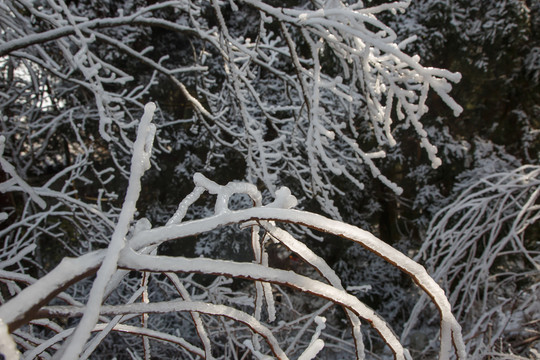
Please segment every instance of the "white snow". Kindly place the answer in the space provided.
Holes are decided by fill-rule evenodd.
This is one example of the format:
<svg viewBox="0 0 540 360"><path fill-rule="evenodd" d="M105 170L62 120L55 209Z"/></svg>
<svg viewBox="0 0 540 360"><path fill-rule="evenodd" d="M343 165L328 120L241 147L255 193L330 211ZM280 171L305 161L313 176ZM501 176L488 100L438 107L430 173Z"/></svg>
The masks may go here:
<svg viewBox="0 0 540 360"><path fill-rule="evenodd" d="M6 360L17 360L20 358L20 354L14 341L8 330L6 324L0 318L0 354L2 354Z"/></svg>

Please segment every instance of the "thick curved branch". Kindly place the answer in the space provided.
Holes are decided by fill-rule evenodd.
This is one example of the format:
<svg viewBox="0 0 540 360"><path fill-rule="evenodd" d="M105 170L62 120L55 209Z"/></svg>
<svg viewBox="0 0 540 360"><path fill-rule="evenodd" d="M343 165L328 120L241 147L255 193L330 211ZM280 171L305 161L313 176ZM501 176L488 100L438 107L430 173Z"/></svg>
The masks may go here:
<svg viewBox="0 0 540 360"><path fill-rule="evenodd" d="M357 315L365 319L371 324L393 351L397 359L405 359L403 348L396 336L383 319L354 296L331 285L326 284L295 273L294 272L271 268L255 263L241 263L223 260L208 259L202 258L189 259L181 257L154 256L137 254L132 249L126 248L122 253L118 263L119 267L140 271L200 273L247 279L255 281L262 281L285 285L301 291L315 295L337 303L349 309Z"/></svg>

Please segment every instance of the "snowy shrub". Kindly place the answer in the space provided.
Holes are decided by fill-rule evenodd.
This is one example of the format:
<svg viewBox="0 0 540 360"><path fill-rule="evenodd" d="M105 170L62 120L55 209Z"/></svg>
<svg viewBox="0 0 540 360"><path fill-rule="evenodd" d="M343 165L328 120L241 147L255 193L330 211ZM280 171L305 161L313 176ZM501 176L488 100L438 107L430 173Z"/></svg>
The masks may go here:
<svg viewBox="0 0 540 360"><path fill-rule="evenodd" d="M464 337L468 353L475 358L490 356L508 358L509 354L523 351L535 341L534 333L538 333L538 304L540 300L538 281L540 277L540 250L538 242L538 222L540 215L538 200L540 193L540 166L527 165L511 170L484 174L485 169L480 169L481 176L464 177L456 187L460 195L450 204L441 209L433 218L422 246L415 260L424 263L428 271L447 293L457 318L464 327ZM415 305L403 336L405 339L416 323L429 324L426 320L420 321L428 298L424 296ZM487 167L502 164L495 162L487 162Z"/></svg>

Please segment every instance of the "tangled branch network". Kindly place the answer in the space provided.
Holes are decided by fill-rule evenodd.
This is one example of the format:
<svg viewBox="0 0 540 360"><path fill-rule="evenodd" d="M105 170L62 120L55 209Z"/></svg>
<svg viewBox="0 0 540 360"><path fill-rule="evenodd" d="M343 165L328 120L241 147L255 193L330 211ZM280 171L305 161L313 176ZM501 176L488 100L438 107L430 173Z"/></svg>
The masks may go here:
<svg viewBox="0 0 540 360"><path fill-rule="evenodd" d="M276 223L294 223L354 241L404 272L430 297L439 311L440 325L440 359L448 359L455 353L460 358L466 358L461 329L451 312L450 305L442 290L420 265L371 234L356 227L315 214L292 209L297 201L287 188L278 188L274 202L263 205L261 194L254 185L243 183L216 184L199 173L194 176L195 188L180 204L165 226L153 228L146 218L140 219L130 228L136 212L136 203L141 191L141 177L149 167L155 128L151 121L156 106L152 103L146 105L134 145L128 189L108 247L74 258L66 258L46 275L38 280L32 279L25 289L11 287L18 293L0 307L0 317L5 325L0 329L5 337L8 328L18 343L25 348L24 358L50 357L62 359L88 358L101 342L116 331L140 335L146 359L152 354L150 339L173 344L182 352L208 359L219 358L224 351L218 343L219 335L229 336L235 345L261 359L270 356L285 360L295 353L301 359L312 359L326 346L337 346L331 336L325 337L325 320L322 314L332 305L343 307L350 326L354 357L364 359L364 349L360 325L364 321L374 328L397 359L411 358L387 322L342 287L340 280L326 262ZM157 248L160 244L221 228L231 224L240 224L251 231L252 262L240 262L203 258L192 258L158 255ZM244 279L254 284L254 289L247 302L221 303L209 294L211 286L200 284L190 274L201 274ZM287 287L297 292L322 299L324 303L319 310L289 322L280 321L280 304L275 301L276 288ZM320 277L311 277L269 266L266 246L269 241L281 243L319 273ZM192 341L170 332L174 328L152 328L152 317L178 313L189 313L198 338ZM204 193L216 196L214 214L206 218L184 221L187 211ZM89 278L95 273L87 303L77 303L63 292L71 285ZM132 292L128 300L122 303L109 303L108 298L114 290L133 279L137 273L135 285L124 287ZM232 211L228 206L230 198L241 194L250 196L254 207ZM174 289L166 300L152 301L152 281ZM48 338L33 337L32 346L27 340L31 331L41 327L48 329ZM296 334L287 340L279 339L279 334L287 327ZM81 318L78 322L55 322L52 318ZM212 287L214 292L224 291L224 283L222 279ZM241 331L252 333L239 342ZM28 280L14 277L12 283ZM264 308L268 319L262 320ZM189 275L180 279L178 273ZM222 328L216 333L216 323Z"/></svg>
<svg viewBox="0 0 540 360"><path fill-rule="evenodd" d="M184 119L205 130L212 141L209 158L221 156L225 148L240 153L246 164L246 178L251 182L262 181L273 195L283 177L297 180L298 196L317 200L326 213L339 219L339 212L333 201L350 186L362 190L366 181L376 178L399 195L403 190L381 170L383 159L392 148L399 145L399 132L410 131L426 152L433 168L442 163L421 122L428 109L426 101L432 91L458 115L463 110L449 95L453 83L460 81L461 74L421 65L419 56L408 55L405 51L415 36L399 41L395 31L376 18L380 13L405 11L411 1L397 1L366 8L361 0L350 5L337 1L309 1L295 8L277 7L258 0L230 1L167 1L145 6L122 4L109 16L94 14L93 6L75 5L62 1L48 1L38 7L28 0L7 0L0 5L0 20L3 26L0 42L0 57L8 56L10 61L0 62L0 67L15 66L34 80L33 85L10 88L5 97L24 98L24 102L8 105L15 118L33 118L28 124L37 152L43 151L37 139L46 144L52 133L48 131L66 123L76 133L83 133L85 128L97 124L100 137L111 145L111 156L127 178L128 172L123 165L131 147L129 135L136 125L134 114L157 85L167 83L190 107L191 119ZM147 34L156 29L189 46L175 54L156 54ZM127 62L134 63L149 73L145 78L118 67ZM167 151L166 141L157 139L159 151ZM65 102L54 99L56 94L71 94ZM44 118L40 111L50 102L48 114ZM8 128L6 132L15 133L20 130ZM148 47L139 49L141 43L148 43Z"/></svg>

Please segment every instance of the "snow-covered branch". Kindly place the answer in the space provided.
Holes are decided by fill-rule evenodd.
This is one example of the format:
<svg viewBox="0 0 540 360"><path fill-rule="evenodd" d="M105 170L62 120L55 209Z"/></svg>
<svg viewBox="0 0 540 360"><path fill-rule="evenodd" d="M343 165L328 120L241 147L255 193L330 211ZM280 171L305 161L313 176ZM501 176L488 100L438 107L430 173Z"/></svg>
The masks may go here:
<svg viewBox="0 0 540 360"><path fill-rule="evenodd" d="M449 359L452 346L460 359L465 357L460 327L452 314L450 306L442 290L420 265L366 231L316 214L290 209L297 204L287 187L276 190L276 200L264 206L261 202L262 196L253 185L235 182L221 186L199 174L194 177L196 189L180 206L167 225L153 228L146 222L139 221L131 238L126 238L128 222L133 219L136 201L140 194L140 178L149 165L153 133L150 121L154 109L150 104L141 122L133 150L132 175L120 217L107 249L96 251L75 259L66 259L48 274L19 292L16 296L0 307L0 317L13 330L43 313L50 317L66 316L73 317L82 316L82 320L66 341L66 346L57 351L56 356L63 358L77 358L86 346L89 333L96 328L99 316L162 313L185 311L224 316L245 324L266 339L270 351L280 358L288 358L272 334L271 325L259 323L258 315L208 302L193 303L183 293L182 300L167 300L160 303L144 302L118 306L102 305L106 291L112 284L116 287L125 280L127 273L116 269L141 272L203 274L245 279L258 283L282 285L324 299L344 307L347 311L357 348L357 358L363 358L363 347L359 327L359 317L376 329L385 343L390 347L396 359L406 359L408 354L385 320L342 288L340 280L323 259L319 257L283 229L276 227L275 222L290 223L305 226L354 241L388 262L388 266L396 266L412 278L434 302L440 312L441 334L440 359ZM274 241L281 242L316 270L321 273L328 283L289 271L269 267L267 261L249 263L203 258L174 257L148 254L152 249L171 240L177 240L221 228L231 224L240 224L268 234ZM46 307L48 302L71 284L92 274L98 270L86 306L77 310L67 307ZM216 195L216 203L213 216L183 222L183 215L204 192ZM228 208L229 199L239 194L248 194L254 201L254 207L234 211ZM145 281L139 285L130 302L139 297L148 285ZM255 243L254 253L263 252L261 259L265 258L265 243ZM321 342L305 349L306 354L316 354L315 348L321 350ZM176 288L183 292L179 278L169 276ZM110 328L117 328L122 322L118 316ZM264 350L258 344L256 349L247 345L247 350L260 352ZM273 297L271 286L266 286L267 297ZM269 307L274 301L267 298ZM198 327L204 326L198 319Z"/></svg>
<svg viewBox="0 0 540 360"><path fill-rule="evenodd" d="M457 115L463 110L450 96L452 85L461 79L458 73L424 66L418 57L405 51L414 38L400 39L380 15L405 11L411 1L395 1L375 6L330 0L301 1L289 8L258 0L171 0L154 3L134 1L5 0L0 3L0 237L3 241L0 256L0 315L25 358L87 358L109 345L118 333L136 334L131 356L150 358L157 340L189 357L240 359L244 356L310 359L336 349L363 359L366 353L364 321L370 325L397 359L410 357L390 323L345 289L337 273L302 237L332 235L359 246L412 279L440 312L440 359L465 356L460 327L451 312L451 302L422 266L368 232L342 222L338 203L347 191L363 191L365 182L375 179L399 195L404 191L393 177L382 169L389 150L400 145L399 136L409 127L410 138L424 149L433 168L442 164L423 122L428 97L433 92ZM241 228L248 232L249 260L173 257L163 252L199 236L220 233L225 242L240 233L235 245L243 240ZM159 222L148 216L146 205L159 203L141 181L143 174L160 179L160 191L177 209L161 206ZM227 167L226 178L243 180L221 185L223 176L209 179L218 166ZM315 203L330 218L301 210ZM161 164L157 158L167 153L179 164ZM191 178L195 188L181 201L173 197L189 188ZM343 314L329 321L326 314L343 309ZM235 165L221 164L228 157L238 160ZM274 251L291 254L277 260ZM215 198L211 207L201 204Z"/></svg>

